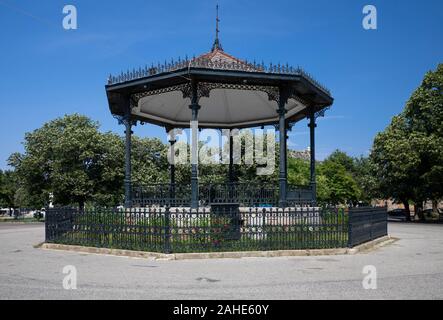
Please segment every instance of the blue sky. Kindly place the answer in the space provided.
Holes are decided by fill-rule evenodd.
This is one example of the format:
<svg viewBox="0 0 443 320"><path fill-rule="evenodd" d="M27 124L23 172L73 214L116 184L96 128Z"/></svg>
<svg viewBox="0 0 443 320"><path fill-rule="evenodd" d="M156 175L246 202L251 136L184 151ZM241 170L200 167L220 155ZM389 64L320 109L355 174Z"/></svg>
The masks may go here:
<svg viewBox="0 0 443 320"><path fill-rule="evenodd" d="M295 0L219 0L221 21L221 41L226 52L243 59L299 65L311 73L332 91L335 103L324 119L319 120L317 132L317 153L320 160L338 147L353 156L367 155L375 134L385 128L392 116L400 112L412 92L420 83L425 72L435 68L443 59L443 1L388 0L380 1L336 0L299 1ZM32 131L51 119L75 112L87 115L100 122L102 131L123 132L109 112L104 87L108 74L172 58L196 55L209 51L214 37L215 0L179 0L157 1L138 0L118 1L0 0L0 111L0 168L7 168L6 160L12 152L23 150L22 143L25 132ZM305 120L295 126L289 145L296 149L303 149L310 143ZM367 4L374 4L378 11L378 29L367 31L362 28L362 9ZM74 4L78 11L78 29L67 31L62 28L63 5ZM148 125L134 129L139 136L156 136L165 139L164 129Z"/></svg>

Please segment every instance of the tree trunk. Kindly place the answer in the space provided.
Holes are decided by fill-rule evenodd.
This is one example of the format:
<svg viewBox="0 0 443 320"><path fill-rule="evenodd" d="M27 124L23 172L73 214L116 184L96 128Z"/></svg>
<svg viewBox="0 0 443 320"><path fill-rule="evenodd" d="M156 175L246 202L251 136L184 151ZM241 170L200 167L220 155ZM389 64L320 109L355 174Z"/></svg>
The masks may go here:
<svg viewBox="0 0 443 320"><path fill-rule="evenodd" d="M435 216L439 216L438 207L438 202L436 200L432 200L432 207L433 215Z"/></svg>
<svg viewBox="0 0 443 320"><path fill-rule="evenodd" d="M403 204L405 208L405 211L406 221L411 221L410 211L409 204L408 200L404 199L401 200L401 201Z"/></svg>
<svg viewBox="0 0 443 320"><path fill-rule="evenodd" d="M421 201L416 201L416 213L418 216L420 221L425 221L425 217L423 211L423 202Z"/></svg>
<svg viewBox="0 0 443 320"><path fill-rule="evenodd" d="M80 200L79 203L79 209L80 211L84 211L85 203L83 200Z"/></svg>

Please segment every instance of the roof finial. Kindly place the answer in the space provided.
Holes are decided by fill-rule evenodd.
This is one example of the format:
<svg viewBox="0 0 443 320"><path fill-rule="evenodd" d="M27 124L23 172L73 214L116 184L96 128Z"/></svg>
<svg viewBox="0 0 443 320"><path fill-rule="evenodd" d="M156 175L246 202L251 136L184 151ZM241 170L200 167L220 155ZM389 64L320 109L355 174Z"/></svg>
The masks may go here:
<svg viewBox="0 0 443 320"><path fill-rule="evenodd" d="M219 14L219 6L217 3L216 8L216 36L212 49L212 51L218 50L216 49L223 51L223 49L219 40L219 21L220 23Z"/></svg>

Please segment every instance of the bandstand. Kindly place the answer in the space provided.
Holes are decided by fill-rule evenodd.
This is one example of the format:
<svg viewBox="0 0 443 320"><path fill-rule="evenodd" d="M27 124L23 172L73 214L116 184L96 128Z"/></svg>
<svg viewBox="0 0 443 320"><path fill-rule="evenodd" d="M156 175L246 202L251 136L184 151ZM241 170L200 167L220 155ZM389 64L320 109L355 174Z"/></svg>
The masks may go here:
<svg viewBox="0 0 443 320"><path fill-rule="evenodd" d="M84 246L138 251L136 256L142 256L145 252L170 254L180 253L248 251L247 257L254 251L317 249L352 247L387 235L387 208L318 208L316 198L315 155L315 135L316 121L333 102L330 92L301 69L279 64L265 64L237 59L223 50L219 37L217 13L216 37L211 51L203 55L137 69L115 76L109 76L106 90L110 111L125 127L125 208L100 207L87 209L79 208L55 208L46 210L45 225L47 244ZM279 132L279 169L278 182L270 185L248 181L239 182L235 176L233 147L236 141L233 129L254 128L273 125ZM131 145L132 127L139 122L163 126L169 134L170 150L170 180L168 184L137 185L131 181ZM198 131L203 128L221 128L225 134L225 146L229 144L229 162L229 170L225 183L199 183L199 164L195 156L198 143ZM309 118L310 138L310 184L305 186L287 185L287 133L297 121ZM191 127L191 183L175 183L175 130Z"/></svg>
<svg viewBox="0 0 443 320"><path fill-rule="evenodd" d="M255 206L265 204L281 207L316 204L315 149L315 136L316 120L334 102L330 92L299 67L295 68L288 65L274 64L267 65L238 59L223 50L219 37L218 24L219 20L217 16L216 36L211 51L197 57L174 60L160 64L148 66L116 75L110 75L106 86L106 90L110 111L125 127L125 206L168 205L197 207L216 204L225 205ZM174 162L170 166L170 184L134 185L131 179L131 143L132 127L138 122L162 126L168 131L178 128L189 128L191 122L198 124L198 128L240 129L273 125L279 131L279 186L267 186L238 183L233 173L232 142L232 134L229 139L229 174L224 184L199 185L198 163L191 164L191 184L177 184L175 180L175 171ZM295 123L306 118L309 119L310 137L310 184L305 186L297 186L287 185L287 133ZM176 141L172 137L170 141L172 147Z"/></svg>

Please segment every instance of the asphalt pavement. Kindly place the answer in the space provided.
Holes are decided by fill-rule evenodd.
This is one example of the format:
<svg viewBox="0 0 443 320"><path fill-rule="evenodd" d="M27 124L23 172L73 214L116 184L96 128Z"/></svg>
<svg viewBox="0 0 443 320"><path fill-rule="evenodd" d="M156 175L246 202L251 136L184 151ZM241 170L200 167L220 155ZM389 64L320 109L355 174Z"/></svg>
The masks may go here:
<svg viewBox="0 0 443 320"><path fill-rule="evenodd" d="M163 261L37 249L33 247L44 240L44 224L22 224L0 223L0 299L220 299L433 299L443 299L443 225L390 222L389 233L401 240L368 253L353 255L228 259ZM64 289L63 282L65 277L73 275L72 270L67 274L62 273L65 266L74 266L77 274L76 289ZM376 281L371 283L377 289L365 289L363 283L367 274L363 273L365 266L374 266L371 276L376 275Z"/></svg>

